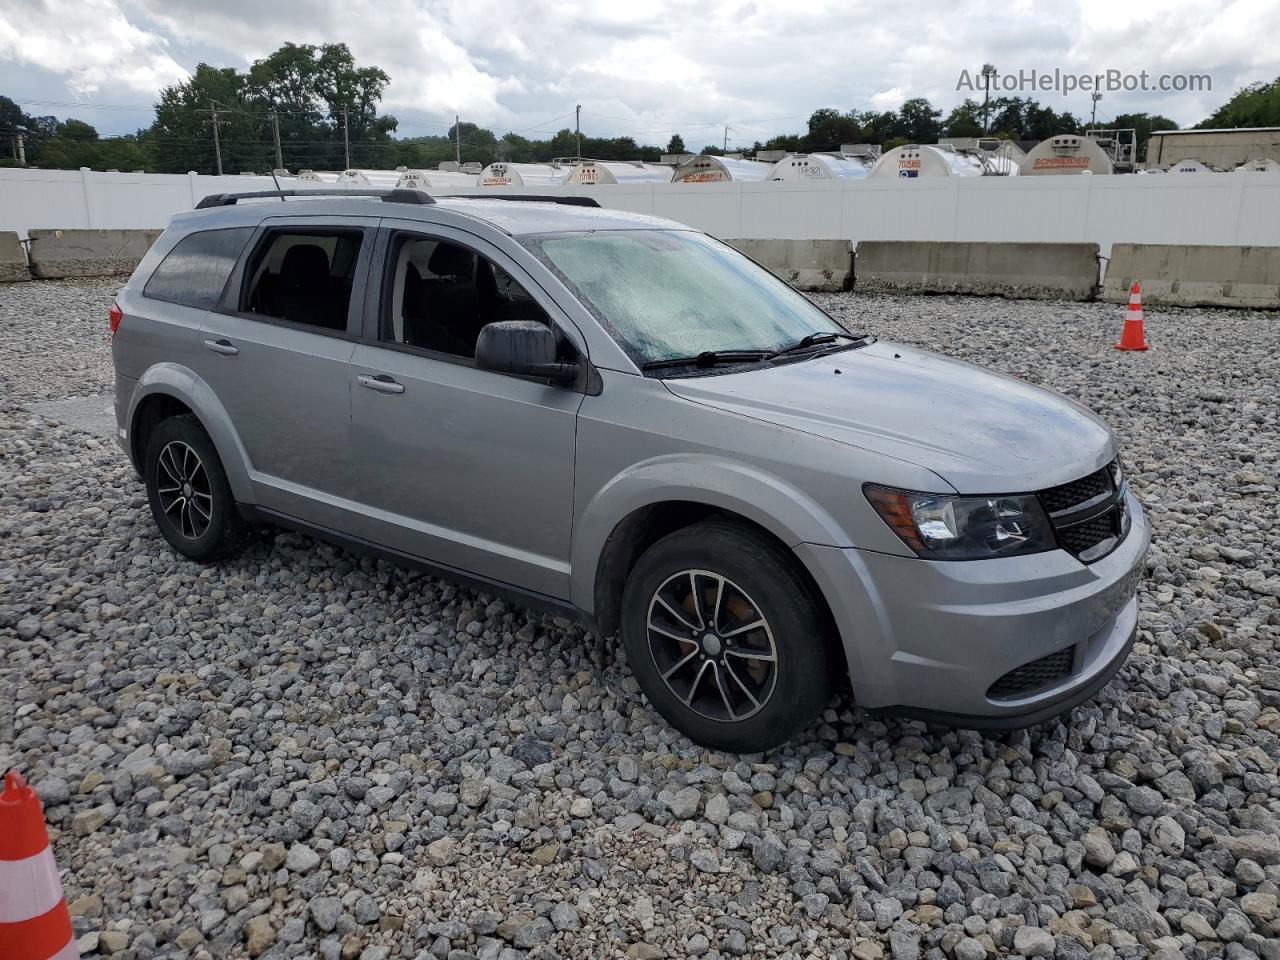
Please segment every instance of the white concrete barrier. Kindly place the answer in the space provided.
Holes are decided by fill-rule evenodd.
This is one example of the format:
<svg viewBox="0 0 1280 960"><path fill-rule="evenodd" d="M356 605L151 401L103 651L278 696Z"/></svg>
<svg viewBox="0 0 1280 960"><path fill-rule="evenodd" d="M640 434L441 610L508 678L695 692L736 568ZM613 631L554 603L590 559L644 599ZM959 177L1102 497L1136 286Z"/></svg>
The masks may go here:
<svg viewBox="0 0 1280 960"><path fill-rule="evenodd" d="M777 276L800 289L831 292L851 289L853 277L853 263L852 246L848 241L836 240L727 239L726 242L764 266Z"/></svg>
<svg viewBox="0 0 1280 960"><path fill-rule="evenodd" d="M161 231L157 230L94 230L70 229L66 230L31 230L29 254L31 274L36 278L47 279L120 275L132 272Z"/></svg>
<svg viewBox="0 0 1280 960"><path fill-rule="evenodd" d="M1093 300L1097 292L1099 245L1088 243L979 243L959 242L865 241L858 244L854 263L855 287L929 293L957 293L1041 299Z"/></svg>
<svg viewBox="0 0 1280 960"><path fill-rule="evenodd" d="M10 231L0 231L0 282L7 282L26 281L31 279L24 250L16 232Z"/></svg>
<svg viewBox="0 0 1280 960"><path fill-rule="evenodd" d="M1103 290L1103 299L1110 302L1127 302L1132 283L1140 283L1144 304L1196 306L1206 305L1268 309L1280 308L1280 246L1114 244Z"/></svg>

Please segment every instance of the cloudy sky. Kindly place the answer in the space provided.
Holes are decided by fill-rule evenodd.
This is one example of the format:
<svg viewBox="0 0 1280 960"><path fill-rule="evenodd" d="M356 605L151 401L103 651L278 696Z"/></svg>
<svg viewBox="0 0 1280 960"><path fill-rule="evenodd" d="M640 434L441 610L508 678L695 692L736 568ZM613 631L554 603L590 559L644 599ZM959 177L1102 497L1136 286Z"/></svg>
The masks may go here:
<svg viewBox="0 0 1280 960"><path fill-rule="evenodd" d="M347 42L359 63L380 65L393 78L382 108L399 116L401 136L444 132L455 113L500 132L513 128L534 137L570 124L575 103L583 104L583 131L660 142L679 131L691 147L721 141L727 121L731 145L800 129L814 108L887 109L915 95L948 109L966 96L955 87L963 69L975 73L989 60L1007 75L1029 70L1210 75L1211 92L1107 92L1099 105L1099 120L1138 110L1158 112L1182 124L1196 123L1243 84L1280 76L1280 0L1217 3L1189 0L1074 0L1002 2L823 0L612 0L504 3L472 0L0 0L0 92L22 102L28 113L78 116L110 135L149 124L157 89L184 78L199 61L242 68L285 42ZM1087 117L1089 94L1036 94L1043 103Z"/></svg>

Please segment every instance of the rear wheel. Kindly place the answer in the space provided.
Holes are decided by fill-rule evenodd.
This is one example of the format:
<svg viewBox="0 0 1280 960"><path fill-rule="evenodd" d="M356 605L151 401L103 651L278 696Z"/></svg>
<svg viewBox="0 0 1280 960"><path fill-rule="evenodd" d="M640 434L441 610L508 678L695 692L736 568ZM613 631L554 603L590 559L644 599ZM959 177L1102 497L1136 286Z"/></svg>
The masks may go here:
<svg viewBox="0 0 1280 960"><path fill-rule="evenodd" d="M644 553L627 580L622 609L622 638L637 679L649 700L672 725L701 745L738 752L761 751L780 744L808 725L827 703L832 691L832 636L819 605L792 556L768 538L741 524L708 520L667 536Z"/></svg>
<svg viewBox="0 0 1280 960"><path fill-rule="evenodd" d="M162 534L173 548L188 558L202 562L211 562L225 558L239 551L246 539L247 527L237 509L223 469L212 442L194 415L181 415L164 420L155 427L147 441L144 465L144 479L153 516Z"/></svg>

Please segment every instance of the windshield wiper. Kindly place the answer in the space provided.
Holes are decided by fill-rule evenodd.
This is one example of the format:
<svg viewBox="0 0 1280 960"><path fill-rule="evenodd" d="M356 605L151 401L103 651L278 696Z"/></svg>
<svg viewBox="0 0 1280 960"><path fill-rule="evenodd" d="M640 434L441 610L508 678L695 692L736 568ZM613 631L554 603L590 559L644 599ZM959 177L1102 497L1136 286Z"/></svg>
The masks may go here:
<svg viewBox="0 0 1280 960"><path fill-rule="evenodd" d="M866 340L866 336L844 332L830 331L818 331L807 335L795 343L778 349L769 354L765 359L773 359L781 356L804 351L816 346L831 343L839 339L854 341Z"/></svg>
<svg viewBox="0 0 1280 960"><path fill-rule="evenodd" d="M686 366L709 367L722 364L756 362L770 358L769 350L708 350L693 356L664 359L645 362L641 366L642 371L677 366Z"/></svg>

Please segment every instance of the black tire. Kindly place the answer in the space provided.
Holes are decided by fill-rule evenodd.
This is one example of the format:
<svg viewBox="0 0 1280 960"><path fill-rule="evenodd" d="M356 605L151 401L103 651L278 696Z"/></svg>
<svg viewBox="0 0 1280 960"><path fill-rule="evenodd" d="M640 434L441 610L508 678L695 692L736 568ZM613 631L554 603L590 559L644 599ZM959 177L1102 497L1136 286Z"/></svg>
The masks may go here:
<svg viewBox="0 0 1280 960"><path fill-rule="evenodd" d="M157 424L148 439L144 456L144 479L153 517L164 538L180 554L197 562L210 563L227 558L238 552L247 540L248 527L239 513L214 445L197 418L190 414L168 418Z"/></svg>
<svg viewBox="0 0 1280 960"><path fill-rule="evenodd" d="M827 704L833 692L837 650L830 622L792 555L770 539L741 524L713 519L690 526L658 541L643 554L629 575L623 596L621 634L633 672L648 699L670 724L702 746L739 753L759 752L777 746L808 726ZM667 632L701 639L676 639ZM764 626L750 627L758 619Z"/></svg>

